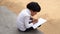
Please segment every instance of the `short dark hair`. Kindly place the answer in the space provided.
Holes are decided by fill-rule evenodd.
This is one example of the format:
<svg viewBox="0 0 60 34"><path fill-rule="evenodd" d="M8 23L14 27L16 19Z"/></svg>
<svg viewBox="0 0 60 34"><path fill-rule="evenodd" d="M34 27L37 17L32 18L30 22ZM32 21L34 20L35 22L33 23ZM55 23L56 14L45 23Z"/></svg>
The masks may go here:
<svg viewBox="0 0 60 34"><path fill-rule="evenodd" d="M30 10L38 12L40 12L41 8L39 4L36 2L31 2L27 4L27 8Z"/></svg>

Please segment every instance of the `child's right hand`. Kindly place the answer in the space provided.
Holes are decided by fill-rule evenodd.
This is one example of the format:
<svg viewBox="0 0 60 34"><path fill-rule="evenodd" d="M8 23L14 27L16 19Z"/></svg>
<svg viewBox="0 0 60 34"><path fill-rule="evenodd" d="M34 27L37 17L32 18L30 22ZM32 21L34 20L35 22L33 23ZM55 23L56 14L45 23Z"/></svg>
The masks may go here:
<svg viewBox="0 0 60 34"><path fill-rule="evenodd" d="M33 19L33 22L32 23L34 24L38 22L38 19Z"/></svg>

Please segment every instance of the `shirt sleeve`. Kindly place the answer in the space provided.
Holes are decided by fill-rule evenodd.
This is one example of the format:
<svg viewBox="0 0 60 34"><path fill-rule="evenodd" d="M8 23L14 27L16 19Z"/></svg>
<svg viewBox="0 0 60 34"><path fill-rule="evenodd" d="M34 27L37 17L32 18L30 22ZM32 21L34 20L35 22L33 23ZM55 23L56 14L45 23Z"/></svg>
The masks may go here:
<svg viewBox="0 0 60 34"><path fill-rule="evenodd" d="M33 23L29 23L30 16L25 16L24 20L25 18L25 27L28 28L32 27L33 25Z"/></svg>

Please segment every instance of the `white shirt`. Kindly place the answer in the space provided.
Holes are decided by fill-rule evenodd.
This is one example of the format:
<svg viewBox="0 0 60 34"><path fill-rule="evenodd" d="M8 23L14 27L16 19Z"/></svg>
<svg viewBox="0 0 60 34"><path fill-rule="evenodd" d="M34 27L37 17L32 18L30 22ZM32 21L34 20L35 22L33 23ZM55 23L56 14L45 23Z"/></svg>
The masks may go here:
<svg viewBox="0 0 60 34"><path fill-rule="evenodd" d="M30 23L29 25L29 21L31 20L29 20L31 16L31 13L29 9L24 9L24 11L23 9L19 15L18 14L17 21L17 26L21 31L25 31L28 27L29 28L33 26L33 23Z"/></svg>

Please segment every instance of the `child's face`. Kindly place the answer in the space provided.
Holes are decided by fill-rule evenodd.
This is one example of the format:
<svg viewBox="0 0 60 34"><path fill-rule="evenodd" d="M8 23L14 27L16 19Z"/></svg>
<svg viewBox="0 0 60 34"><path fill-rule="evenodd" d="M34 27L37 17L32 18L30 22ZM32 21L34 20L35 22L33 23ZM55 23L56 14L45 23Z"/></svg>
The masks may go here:
<svg viewBox="0 0 60 34"><path fill-rule="evenodd" d="M31 12L32 17L33 16L37 14L36 10L35 12L33 11L31 11Z"/></svg>

